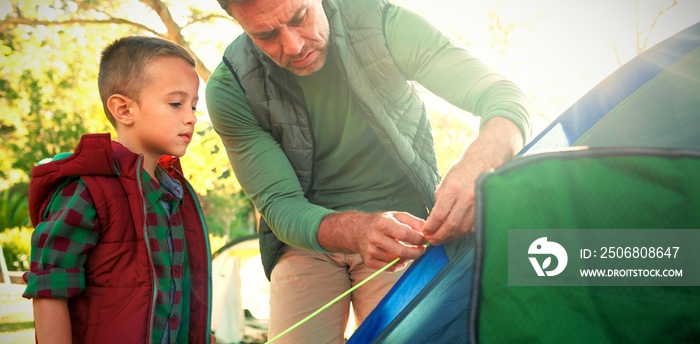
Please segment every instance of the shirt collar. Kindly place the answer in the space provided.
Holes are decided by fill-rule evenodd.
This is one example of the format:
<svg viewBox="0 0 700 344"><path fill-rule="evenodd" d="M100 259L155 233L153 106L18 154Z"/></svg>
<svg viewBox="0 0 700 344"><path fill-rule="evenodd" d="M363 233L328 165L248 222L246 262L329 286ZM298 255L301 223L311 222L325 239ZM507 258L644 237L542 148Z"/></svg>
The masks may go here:
<svg viewBox="0 0 700 344"><path fill-rule="evenodd" d="M183 196L183 188L179 181L171 177L165 169L158 165L155 171L155 178L151 177L149 173L142 169L141 174L143 182L143 189L144 195L149 204L153 204L159 201L164 201L170 203L177 203L181 201Z"/></svg>

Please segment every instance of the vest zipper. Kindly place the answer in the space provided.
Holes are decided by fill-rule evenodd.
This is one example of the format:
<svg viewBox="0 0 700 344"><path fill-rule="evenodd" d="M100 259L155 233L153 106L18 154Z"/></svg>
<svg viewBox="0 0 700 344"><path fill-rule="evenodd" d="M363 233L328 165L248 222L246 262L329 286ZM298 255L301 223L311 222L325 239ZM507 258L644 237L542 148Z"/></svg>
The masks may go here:
<svg viewBox="0 0 700 344"><path fill-rule="evenodd" d="M153 330L155 318L155 312L157 297L158 283L154 266L152 252L149 241L148 228L146 220L146 202L143 196L143 188L141 174L143 159L143 155L140 153L137 163L137 168L136 177L139 190L139 198L141 199L142 211L143 229L144 239L149 260L149 266L151 270L151 275L153 279L153 295L150 306L151 308L147 333L148 337L147 342L152 343Z"/></svg>
<svg viewBox="0 0 700 344"><path fill-rule="evenodd" d="M271 82L279 89L286 93L295 101L302 106L306 115L306 119L308 123L309 133L311 137L311 144L312 152L309 182L306 190L302 189L305 198L308 200L313 187L315 176L316 143L314 131L312 125L311 126L310 114L305 102L297 95L286 87L284 87L278 83L275 77L270 77ZM279 249L272 261L272 267L274 267L278 261L283 250ZM266 225L271 232L272 230L267 222ZM283 145L281 141L279 145ZM297 169L292 166L296 170Z"/></svg>
<svg viewBox="0 0 700 344"><path fill-rule="evenodd" d="M311 126L310 113L303 99L289 89L289 88L278 83L275 77L270 77L271 82L279 89L284 91L288 95L298 104L302 106L306 115L305 119L306 119L308 123L309 133L311 137L311 142L312 154L310 174L309 181L308 190L304 190L304 195L307 200L313 187L314 181L315 169L316 147L315 135L314 132L312 124ZM279 256L278 252L278 257L274 260L276 261Z"/></svg>
<svg viewBox="0 0 700 344"><path fill-rule="evenodd" d="M392 142L392 146L395 152L394 156L398 157L399 162L403 164L410 171L418 185L414 185L417 191L422 192L421 197L424 204L429 211L432 211L433 203L430 198L431 193L429 191L427 186L422 182L420 177L416 173L415 169L412 168L399 153L390 135L384 130L383 126L380 126L374 118L374 113L369 105L368 105L349 81L347 75L343 61L339 54L336 54L334 63L337 63L339 72L346 83L349 89L354 96L355 100L361 105L365 116L370 120L375 122L377 128L379 128ZM339 46L337 43L334 47L339 50ZM373 132L377 135L376 131L373 128ZM426 111L424 105L422 111ZM346 42L347 46L351 46L350 45ZM387 151L390 155L392 153Z"/></svg>
<svg viewBox="0 0 700 344"><path fill-rule="evenodd" d="M200 220L202 226L205 243L206 253L206 257L211 257L211 249L208 231L208 227L206 223L206 219L201 208L201 202L197 194L192 186L186 178L178 171L174 169L175 171L185 183L190 193L192 194L194 201ZM204 334L205 343L210 343L211 321L213 311L212 306L212 300L213 290L212 263L210 258L206 259L207 263L208 291L208 297L207 310L209 315L205 320L206 331Z"/></svg>

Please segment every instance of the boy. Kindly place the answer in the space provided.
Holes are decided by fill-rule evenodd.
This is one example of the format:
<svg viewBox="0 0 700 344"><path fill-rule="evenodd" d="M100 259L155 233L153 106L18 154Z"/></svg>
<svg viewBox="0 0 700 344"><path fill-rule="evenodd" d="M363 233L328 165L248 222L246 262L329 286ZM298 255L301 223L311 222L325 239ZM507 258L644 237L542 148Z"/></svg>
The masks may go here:
<svg viewBox="0 0 700 344"><path fill-rule="evenodd" d="M211 286L210 248L204 219L195 193L184 178L177 158L184 155L193 134L199 82L192 56L183 48L164 39L132 36L118 39L102 51L98 83L105 114L117 131L118 142L111 141L109 134L84 134L74 153L33 168L29 199L31 217L35 230L32 236L31 269L24 276L27 286L23 297L34 299L34 316L37 342L66 343L206 343L210 342Z"/></svg>

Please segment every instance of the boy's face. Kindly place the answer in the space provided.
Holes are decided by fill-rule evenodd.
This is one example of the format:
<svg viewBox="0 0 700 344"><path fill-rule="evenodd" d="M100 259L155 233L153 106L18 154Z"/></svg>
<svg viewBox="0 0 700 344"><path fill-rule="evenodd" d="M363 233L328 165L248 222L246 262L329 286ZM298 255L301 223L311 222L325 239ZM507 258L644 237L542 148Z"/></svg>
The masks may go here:
<svg viewBox="0 0 700 344"><path fill-rule="evenodd" d="M131 109L134 120L132 131L129 135L130 149L156 161L161 155L183 156L193 136L194 126L197 121L195 110L198 100L199 78L194 68L182 59L173 57L165 57L156 59L146 64L144 70L148 82L141 90L138 103L134 103Z"/></svg>

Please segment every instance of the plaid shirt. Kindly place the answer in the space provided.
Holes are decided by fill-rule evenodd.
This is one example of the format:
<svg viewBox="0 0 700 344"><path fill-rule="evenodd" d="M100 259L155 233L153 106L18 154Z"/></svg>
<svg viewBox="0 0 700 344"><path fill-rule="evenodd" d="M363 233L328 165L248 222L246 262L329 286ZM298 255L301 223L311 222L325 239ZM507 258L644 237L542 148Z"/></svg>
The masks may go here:
<svg viewBox="0 0 700 344"><path fill-rule="evenodd" d="M71 298L81 293L85 287L84 266L89 250L100 242L96 210L87 188L81 179L72 179L57 189L47 208L48 214L47 219L36 226L31 238L31 270L24 275L27 286L23 296L27 298ZM145 170L141 171L144 198L146 202L146 222L149 234L149 244L157 281L158 293L156 298L155 321L153 336L153 343L187 343L187 323L182 324L183 311L188 303L189 291L183 292L183 288L188 288L186 265L187 256L182 218L179 207L183 194L183 187L159 166L154 180Z"/></svg>

